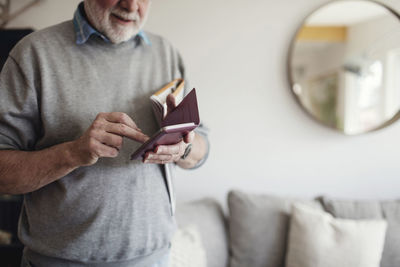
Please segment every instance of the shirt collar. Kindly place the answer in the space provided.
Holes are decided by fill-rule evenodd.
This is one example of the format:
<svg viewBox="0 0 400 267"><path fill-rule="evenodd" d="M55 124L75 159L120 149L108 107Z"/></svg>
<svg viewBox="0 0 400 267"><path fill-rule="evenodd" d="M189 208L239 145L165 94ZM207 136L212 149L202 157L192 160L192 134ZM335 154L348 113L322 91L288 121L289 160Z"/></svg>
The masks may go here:
<svg viewBox="0 0 400 267"><path fill-rule="evenodd" d="M83 2L81 2L75 12L73 20L75 33L76 33L76 42L78 45L86 43L86 42L92 34L96 35L102 38L105 42L110 42L110 40L104 35L99 32L94 28L92 27L88 21L85 16ZM128 41L135 40L137 36L138 37L148 45L151 45L151 43L144 31L140 30L139 33L130 40Z"/></svg>

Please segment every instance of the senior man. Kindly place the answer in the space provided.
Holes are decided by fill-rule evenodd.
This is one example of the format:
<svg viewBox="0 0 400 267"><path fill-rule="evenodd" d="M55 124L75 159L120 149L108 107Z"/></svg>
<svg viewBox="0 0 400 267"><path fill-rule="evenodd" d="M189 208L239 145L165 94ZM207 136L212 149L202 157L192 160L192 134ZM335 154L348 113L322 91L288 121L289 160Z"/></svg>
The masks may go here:
<svg viewBox="0 0 400 267"><path fill-rule="evenodd" d="M172 189L166 179L174 162L185 169L200 166L209 151L205 131L190 132L179 144L158 147L155 152L148 153L142 161L129 161L129 154L158 129L148 99L154 92L173 79L185 77L182 61L177 51L165 40L160 37L141 30L148 13L150 0L86 0L78 6L73 19L34 33L23 39L12 51L0 75L0 193L24 194L24 202L20 218L19 237L25 246L22 266L167 266L171 235L175 228ZM168 97L169 109L174 106L174 98Z"/></svg>

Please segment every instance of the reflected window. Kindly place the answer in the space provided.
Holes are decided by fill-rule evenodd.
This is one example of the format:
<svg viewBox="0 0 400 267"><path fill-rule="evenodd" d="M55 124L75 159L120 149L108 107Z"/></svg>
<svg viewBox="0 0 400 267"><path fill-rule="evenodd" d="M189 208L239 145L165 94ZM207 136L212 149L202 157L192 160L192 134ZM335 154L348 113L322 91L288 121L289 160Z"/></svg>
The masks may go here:
<svg viewBox="0 0 400 267"><path fill-rule="evenodd" d="M394 11L381 4L371 1L347 0L349 1L336 1L328 4L317 10L307 17L304 23L296 34L292 48L290 62L290 78L294 95L304 109L313 117L324 124L339 130L347 134L358 134L374 130L384 125L393 118L400 111L400 34L398 30L400 26L399 17L394 15ZM354 12L354 10L363 10L363 12Z"/></svg>

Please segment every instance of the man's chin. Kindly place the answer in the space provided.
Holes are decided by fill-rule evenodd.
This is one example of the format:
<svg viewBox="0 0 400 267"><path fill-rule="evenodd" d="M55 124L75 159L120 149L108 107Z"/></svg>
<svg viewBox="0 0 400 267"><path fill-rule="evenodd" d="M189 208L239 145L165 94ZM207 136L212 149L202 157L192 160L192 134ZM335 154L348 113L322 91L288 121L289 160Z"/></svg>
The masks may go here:
<svg viewBox="0 0 400 267"><path fill-rule="evenodd" d="M117 44L131 40L131 39L139 33L139 31L131 31L133 32L125 33L121 34L120 32L119 34L113 33L106 35L113 44Z"/></svg>
<svg viewBox="0 0 400 267"><path fill-rule="evenodd" d="M109 38L110 42L114 44L118 44L123 43L131 39L133 36L129 38Z"/></svg>

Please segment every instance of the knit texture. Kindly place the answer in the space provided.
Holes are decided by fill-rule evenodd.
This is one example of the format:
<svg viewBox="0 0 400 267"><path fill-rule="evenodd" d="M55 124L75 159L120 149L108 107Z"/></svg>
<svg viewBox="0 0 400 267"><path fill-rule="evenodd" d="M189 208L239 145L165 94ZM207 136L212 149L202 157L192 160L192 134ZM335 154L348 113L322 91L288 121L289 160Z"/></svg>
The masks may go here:
<svg viewBox="0 0 400 267"><path fill-rule="evenodd" d="M42 149L80 137L91 124L99 112L126 112L146 134L151 135L157 130L149 99L152 94L173 79L184 77L184 68L179 54L166 40L146 32L152 45L147 45L139 38L116 45L105 42L97 36L92 36L85 44L77 45L72 20L37 32L23 39L12 51L0 75L0 149L11 149L33 151ZM20 222L19 238L30 250L43 255L86 263L125 261L148 255L168 247L175 225L174 218L171 214L169 200L161 166L154 164L144 164L139 161L129 161L130 155L140 144L126 138L118 158L102 158L93 166L79 168L61 179L25 196Z"/></svg>

